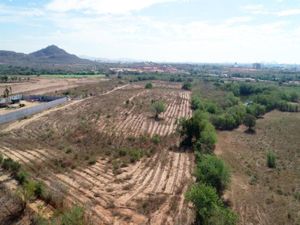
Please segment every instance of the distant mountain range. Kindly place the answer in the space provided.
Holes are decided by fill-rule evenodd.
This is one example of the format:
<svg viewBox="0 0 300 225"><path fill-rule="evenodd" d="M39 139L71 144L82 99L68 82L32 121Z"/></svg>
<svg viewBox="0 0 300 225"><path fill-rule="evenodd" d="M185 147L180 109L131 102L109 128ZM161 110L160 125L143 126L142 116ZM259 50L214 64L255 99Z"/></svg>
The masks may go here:
<svg viewBox="0 0 300 225"><path fill-rule="evenodd" d="M70 54L64 50L54 45L52 45L45 48L29 54L18 53L11 51L0 51L0 65L7 65L14 66L35 68L39 69L43 68L47 69L48 68L63 68L67 69L74 68L92 68L98 64L94 61L77 57L76 55Z"/></svg>

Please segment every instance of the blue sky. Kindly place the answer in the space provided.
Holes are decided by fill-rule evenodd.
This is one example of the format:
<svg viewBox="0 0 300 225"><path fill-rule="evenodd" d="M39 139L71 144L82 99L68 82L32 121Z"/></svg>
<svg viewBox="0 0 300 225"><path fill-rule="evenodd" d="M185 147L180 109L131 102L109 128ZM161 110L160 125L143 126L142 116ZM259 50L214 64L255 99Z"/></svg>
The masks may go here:
<svg viewBox="0 0 300 225"><path fill-rule="evenodd" d="M21 0L0 0L0 49L11 50L28 53L52 44L56 45L78 55L115 59L124 58L157 61L192 62L263 62L300 63L300 0L177 0Z"/></svg>

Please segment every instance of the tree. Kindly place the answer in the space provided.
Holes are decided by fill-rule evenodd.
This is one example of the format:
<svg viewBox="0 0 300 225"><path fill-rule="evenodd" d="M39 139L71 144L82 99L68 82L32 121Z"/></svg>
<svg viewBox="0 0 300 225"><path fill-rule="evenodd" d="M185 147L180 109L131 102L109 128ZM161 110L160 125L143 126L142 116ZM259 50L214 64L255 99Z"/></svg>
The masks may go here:
<svg viewBox="0 0 300 225"><path fill-rule="evenodd" d="M196 217L197 222L202 225L235 225L237 221L237 215L230 210L231 209L226 208L222 202L219 198L214 188L203 184L195 184L190 188L186 194L186 199L192 202L196 210Z"/></svg>
<svg viewBox="0 0 300 225"><path fill-rule="evenodd" d="M184 139L183 144L188 146L192 146L193 142L193 141L197 141L200 139L201 133L209 122L208 119L208 114L202 111L198 110L196 110L193 116L189 119L182 119L180 122L179 127L179 131L181 135Z"/></svg>
<svg viewBox="0 0 300 225"><path fill-rule="evenodd" d="M246 114L246 115L243 122L246 127L247 125L248 129L249 130L253 130L253 128L256 124L256 119L253 115L249 114Z"/></svg>
<svg viewBox="0 0 300 225"><path fill-rule="evenodd" d="M200 134L200 137L198 141L196 142L200 142L201 150L202 152L207 153L212 153L214 149L215 145L217 141L217 137L215 129L213 125L209 122L207 122L204 127Z"/></svg>
<svg viewBox="0 0 300 225"><path fill-rule="evenodd" d="M228 168L224 162L224 161L220 159L213 155L203 154L197 164L195 175L197 179L198 182L203 183L204 183L213 187L216 188L217 191L220 195L225 189L230 181L230 173Z"/></svg>
<svg viewBox="0 0 300 225"><path fill-rule="evenodd" d="M6 86L3 92L3 96L4 98L8 98L11 93L12 93L12 88L7 86Z"/></svg>
<svg viewBox="0 0 300 225"><path fill-rule="evenodd" d="M212 216L215 209L220 203L220 201L217 194L215 189L211 187L204 184L194 184L189 190L186 194L186 198L187 200L192 202L196 210L196 213L199 220L200 220L204 225L206 220Z"/></svg>
<svg viewBox="0 0 300 225"><path fill-rule="evenodd" d="M215 144L217 140L216 132L214 126L210 123L209 118L209 114L200 110L196 110L193 116L189 119L182 119L179 124L179 132L183 140L181 144L187 146L193 146L194 150L198 151L202 153L210 153L213 151Z"/></svg>
<svg viewBox="0 0 300 225"><path fill-rule="evenodd" d="M248 113L258 118L259 117L265 114L266 110L266 107L260 104L254 103L248 106L247 107L247 113Z"/></svg>
<svg viewBox="0 0 300 225"><path fill-rule="evenodd" d="M159 115L164 112L165 112L166 108L164 102L160 101L156 101L152 103L152 109L155 114L155 119L157 120L159 119Z"/></svg>
<svg viewBox="0 0 300 225"><path fill-rule="evenodd" d="M196 96L193 96L192 99L191 103L191 107L193 110L204 109L203 105L201 101L200 97Z"/></svg>
<svg viewBox="0 0 300 225"><path fill-rule="evenodd" d="M152 89L153 87L152 83L148 82L150 83L148 83L145 85L145 89Z"/></svg>

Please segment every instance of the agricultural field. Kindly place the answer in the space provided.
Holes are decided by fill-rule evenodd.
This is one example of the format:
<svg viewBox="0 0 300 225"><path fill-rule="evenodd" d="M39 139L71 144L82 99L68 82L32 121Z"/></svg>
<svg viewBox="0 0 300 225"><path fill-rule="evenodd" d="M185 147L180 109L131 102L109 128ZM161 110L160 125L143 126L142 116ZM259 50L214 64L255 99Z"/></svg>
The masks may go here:
<svg viewBox="0 0 300 225"><path fill-rule="evenodd" d="M28 79L22 80L21 82L7 83L0 83L0 93L2 94L4 90L7 86L12 88L12 94L20 94L18 93L37 95L60 91L85 85L90 84L97 83L102 80L106 80L102 76L88 77L62 77L64 76L56 77L45 76L39 77L33 76L29 76Z"/></svg>
<svg viewBox="0 0 300 225"><path fill-rule="evenodd" d="M229 189L225 194L225 198L228 199L232 207L239 215L240 219L239 224L259 224L263 225L268 224L299 224L300 220L300 216L299 212L300 206L299 190L300 178L300 141L299 137L300 131L300 114L275 111L272 111L257 121L256 130L256 134L249 134L244 131L248 128L242 126L233 131L223 131L218 133L218 141L216 149L216 154L225 160L230 166L232 170L232 181ZM267 155L269 151L275 152L276 160L276 168L269 168L267 165Z"/></svg>
<svg viewBox="0 0 300 225"><path fill-rule="evenodd" d="M152 89L145 89L145 82L129 84L111 81L102 88L102 82L69 89L70 95L76 97L84 94L86 98L80 99L23 120L1 126L0 141L0 151L3 155L21 163L34 178L44 182L51 192L56 206L63 207L74 205L84 206L87 216L96 224L191 224L195 216L185 199L184 194L193 181L194 155L190 150L182 150L178 147L180 140L176 130L178 120L183 117L189 118L192 114L190 106L190 92L181 90L181 85L164 82L155 82ZM152 101L162 100L166 106L166 110L155 120L151 107Z"/></svg>

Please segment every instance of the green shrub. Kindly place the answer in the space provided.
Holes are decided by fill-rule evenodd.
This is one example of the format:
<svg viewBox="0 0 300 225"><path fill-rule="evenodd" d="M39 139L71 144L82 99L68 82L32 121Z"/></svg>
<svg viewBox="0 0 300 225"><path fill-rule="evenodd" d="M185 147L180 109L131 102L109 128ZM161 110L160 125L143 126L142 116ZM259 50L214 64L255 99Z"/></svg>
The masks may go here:
<svg viewBox="0 0 300 225"><path fill-rule="evenodd" d="M44 184L41 182L35 182L35 188L34 192L35 196L39 198L43 196L44 196L45 190Z"/></svg>
<svg viewBox="0 0 300 225"><path fill-rule="evenodd" d="M210 102L205 102L204 107L206 111L212 114L216 114L219 110L217 105L215 104L217 103L212 102L208 101Z"/></svg>
<svg viewBox="0 0 300 225"><path fill-rule="evenodd" d="M17 173L19 170L21 166L19 163L14 161L10 158L7 158L3 160L2 164L2 168L6 170L8 170L14 173L14 174L18 174Z"/></svg>
<svg viewBox="0 0 300 225"><path fill-rule="evenodd" d="M0 166L2 164L3 160L3 156L0 152Z"/></svg>
<svg viewBox="0 0 300 225"><path fill-rule="evenodd" d="M191 102L191 108L194 110L199 110L197 109L202 110L204 109L204 107L200 98L201 97L193 96Z"/></svg>
<svg viewBox="0 0 300 225"><path fill-rule="evenodd" d="M130 162L133 163L141 159L143 156L144 155L142 150L140 149L136 149L132 148L134 149L128 149L128 153Z"/></svg>
<svg viewBox="0 0 300 225"><path fill-rule="evenodd" d="M34 181L28 180L28 181L24 183L24 184L20 189L19 194L25 205L35 197L36 182Z"/></svg>
<svg viewBox="0 0 300 225"><path fill-rule="evenodd" d="M209 155L205 154L204 156L203 154L197 164L195 174L196 177L198 182L207 184L215 188L220 195L225 189L229 183L230 181L230 173L229 169L226 165L223 160L220 159L213 155Z"/></svg>
<svg viewBox="0 0 300 225"><path fill-rule="evenodd" d="M209 118L208 113L198 110L196 110L193 115L190 119L181 119L179 123L179 131L181 135L183 138L182 145L190 146L194 146L194 150L204 153L211 153L217 140L217 137L215 129L208 119Z"/></svg>
<svg viewBox="0 0 300 225"><path fill-rule="evenodd" d="M192 83L190 82L184 82L183 86L182 84L182 89L185 90L191 90L192 88Z"/></svg>
<svg viewBox="0 0 300 225"><path fill-rule="evenodd" d="M248 106L247 107L247 113L252 115L258 118L259 117L265 114L266 112L266 107L260 104L254 103Z"/></svg>
<svg viewBox="0 0 300 225"><path fill-rule="evenodd" d="M187 200L192 202L196 210L197 217L199 218L202 223L212 216L215 209L219 204L220 206L220 201L215 189L211 187L204 184L195 184L190 188L186 194L186 198Z"/></svg>
<svg viewBox="0 0 300 225"><path fill-rule="evenodd" d="M216 208L212 215L205 224L210 225L232 225L236 224L238 220L238 216L231 210L228 208L223 207L219 206L220 207L216 207Z"/></svg>
<svg viewBox="0 0 300 225"><path fill-rule="evenodd" d="M28 174L24 171L20 171L16 174L15 179L22 185L26 182L28 181Z"/></svg>
<svg viewBox="0 0 300 225"><path fill-rule="evenodd" d="M164 112L165 112L166 108L165 103L161 101L156 101L154 102L153 102L151 106L152 110L155 114L155 119L158 119L160 114Z"/></svg>
<svg viewBox="0 0 300 225"><path fill-rule="evenodd" d="M88 162L89 165L95 165L96 164L96 160L94 159L90 159Z"/></svg>
<svg viewBox="0 0 300 225"><path fill-rule="evenodd" d="M237 215L233 213L230 209L226 208L222 202L219 198L215 189L210 186L203 184L195 184L187 191L186 195L186 199L192 202L196 210L197 221L204 225L235 225L237 222Z"/></svg>
<svg viewBox="0 0 300 225"><path fill-rule="evenodd" d="M159 144L161 140L160 141L160 136L158 135L154 135L151 139L151 141L155 144Z"/></svg>
<svg viewBox="0 0 300 225"><path fill-rule="evenodd" d="M148 83L145 85L145 89L152 89L153 87L152 83L148 82L150 83Z"/></svg>
<svg viewBox="0 0 300 225"><path fill-rule="evenodd" d="M118 151L118 157L123 157L127 155L127 150L123 148L119 149L118 149L117 153Z"/></svg>
<svg viewBox="0 0 300 225"><path fill-rule="evenodd" d="M269 151L267 154L267 166L270 168L276 168L276 157L274 153L275 152Z"/></svg>
<svg viewBox="0 0 300 225"><path fill-rule="evenodd" d="M2 168L5 170L10 170L11 165L13 161L12 159L8 158L7 158L3 160L2 164Z"/></svg>
<svg viewBox="0 0 300 225"><path fill-rule="evenodd" d="M211 123L207 123L204 128L201 132L200 134L200 138L199 140L202 144L203 149L209 152L210 151L212 152L213 148L214 150L214 145L215 145L217 141L217 137L216 132L214 127Z"/></svg>
<svg viewBox="0 0 300 225"><path fill-rule="evenodd" d="M84 217L84 212L83 208L76 206L65 212L61 217L61 225L83 225L85 224Z"/></svg>

